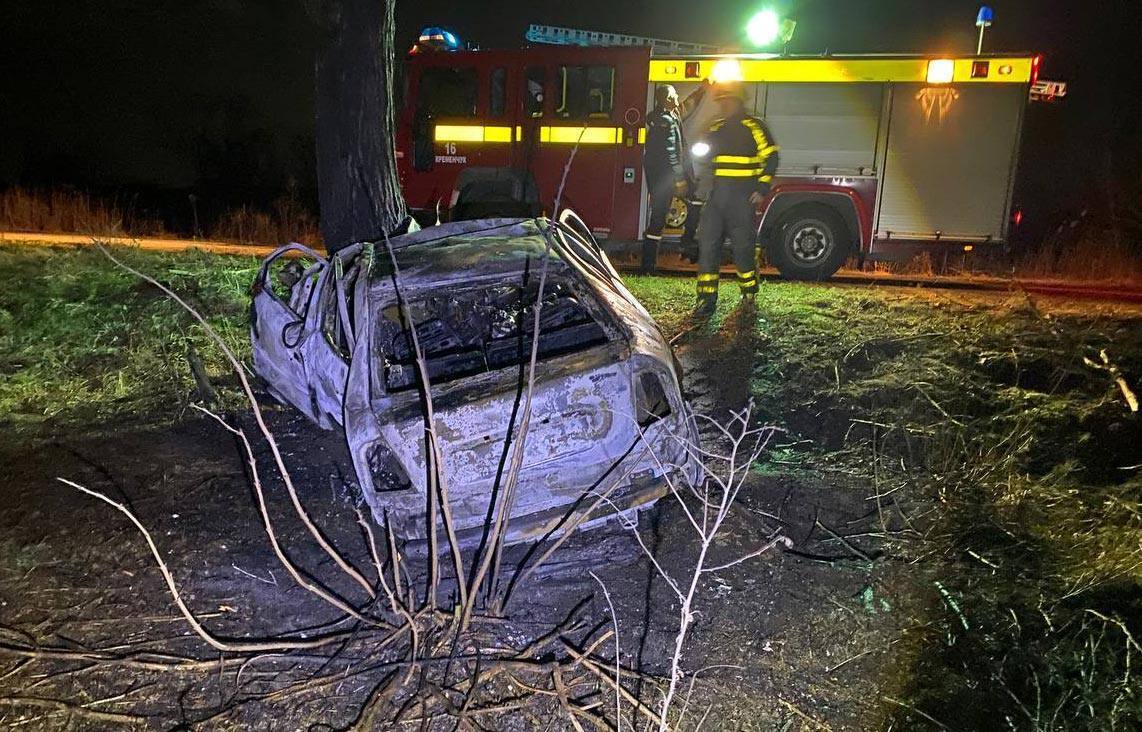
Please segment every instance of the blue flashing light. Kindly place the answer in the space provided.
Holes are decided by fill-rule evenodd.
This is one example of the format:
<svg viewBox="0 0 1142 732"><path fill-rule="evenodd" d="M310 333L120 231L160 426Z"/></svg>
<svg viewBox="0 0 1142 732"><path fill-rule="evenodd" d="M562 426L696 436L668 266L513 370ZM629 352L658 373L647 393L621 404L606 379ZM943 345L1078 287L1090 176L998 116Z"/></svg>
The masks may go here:
<svg viewBox="0 0 1142 732"><path fill-rule="evenodd" d="M461 43L457 36L451 32L439 27L426 27L420 31L418 39L418 46L431 50L442 51L454 51L463 49Z"/></svg>
<svg viewBox="0 0 1142 732"><path fill-rule="evenodd" d="M979 27L987 27L992 25L994 18L994 12L992 8L988 6L981 6L977 15L976 24Z"/></svg>

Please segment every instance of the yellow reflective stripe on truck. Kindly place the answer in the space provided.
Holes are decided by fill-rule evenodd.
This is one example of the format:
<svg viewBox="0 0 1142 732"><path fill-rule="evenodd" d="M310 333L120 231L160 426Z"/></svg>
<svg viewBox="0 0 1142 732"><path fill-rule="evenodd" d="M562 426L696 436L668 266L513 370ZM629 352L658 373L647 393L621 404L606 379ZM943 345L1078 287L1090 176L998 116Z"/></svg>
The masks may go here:
<svg viewBox="0 0 1142 732"><path fill-rule="evenodd" d="M512 142L512 128L504 126L464 125L457 125L437 124L434 129L434 141L439 142Z"/></svg>
<svg viewBox="0 0 1142 732"><path fill-rule="evenodd" d="M653 83L699 81L712 78L714 64L728 59L740 67L740 80L744 82L914 82L927 83L929 57L897 58L817 58L813 59L753 58L745 56L720 56L701 58L654 59L649 63L649 81ZM976 57L954 58L952 83L1030 83L1034 58L1028 57ZM973 62L987 62L987 74L973 77Z"/></svg>
<svg viewBox="0 0 1142 732"><path fill-rule="evenodd" d="M621 127L547 126L541 126L540 131L540 142L555 144L620 144L623 140Z"/></svg>

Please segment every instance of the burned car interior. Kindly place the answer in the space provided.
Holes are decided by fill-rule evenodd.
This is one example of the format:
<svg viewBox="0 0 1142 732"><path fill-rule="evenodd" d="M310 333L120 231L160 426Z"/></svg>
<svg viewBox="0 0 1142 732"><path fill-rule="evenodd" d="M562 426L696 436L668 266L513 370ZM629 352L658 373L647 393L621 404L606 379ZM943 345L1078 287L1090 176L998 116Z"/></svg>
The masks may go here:
<svg viewBox="0 0 1142 732"><path fill-rule="evenodd" d="M442 384L463 377L518 365L529 359L534 328L534 313L538 296L538 281L533 276L527 284L469 288L442 294L429 294L405 305L416 330L418 342L426 361L431 383ZM540 313L538 360L581 350L605 342L608 338L603 328L583 305L566 281L547 281ZM394 303L382 310L381 326L376 330L378 350L385 355L385 387L389 392L414 387L417 378L413 340L404 322L400 306Z"/></svg>

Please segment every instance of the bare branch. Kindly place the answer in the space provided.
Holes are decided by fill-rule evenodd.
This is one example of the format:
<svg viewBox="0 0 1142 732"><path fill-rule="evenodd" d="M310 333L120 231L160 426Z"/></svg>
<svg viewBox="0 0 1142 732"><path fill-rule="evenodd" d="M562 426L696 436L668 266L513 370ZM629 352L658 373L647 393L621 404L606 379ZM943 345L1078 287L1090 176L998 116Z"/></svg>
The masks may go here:
<svg viewBox="0 0 1142 732"><path fill-rule="evenodd" d="M615 679L614 683L615 693L616 730L621 732L622 723L621 706L621 695L619 691L621 681L619 669L620 663L620 643L617 616L608 590L606 586L593 571L588 571L592 578L599 584L603 591L611 616L614 628L615 648Z"/></svg>
<svg viewBox="0 0 1142 732"><path fill-rule="evenodd" d="M468 606L468 593L464 583L465 576L459 543L454 528L447 479L443 471L443 457L437 435L435 414L427 363L422 350L414 321L406 300L401 293L401 277L396 255L386 233L385 243L393 269L393 284L402 316L409 330L414 349L418 369L423 388L426 429L430 450L428 475L429 481L429 539L430 587L426 593L426 601L434 608L439 581L439 570L437 562L436 509L440 509L451 551L460 599L461 606Z"/></svg>
<svg viewBox="0 0 1142 732"><path fill-rule="evenodd" d="M290 560L281 547L272 521L269 515L268 508L253 449L244 431L228 424L218 415L204 408L194 405L196 409L218 422L221 426L239 438L245 451L263 525L272 548L278 559L297 584L346 614L373 626L381 625L377 620L367 617L346 602L315 582L309 580L295 564Z"/></svg>
<svg viewBox="0 0 1142 732"><path fill-rule="evenodd" d="M133 513L123 504L115 501L104 494L58 476L59 481L108 504L126 516L143 535L157 563L176 605L192 629L205 641L218 650L246 653L294 649L308 649L321 647L342 640L346 634L340 633L318 638L303 640L294 640L286 639L270 641L232 641L219 638L205 629L183 600L172 575L163 559L149 532Z"/></svg>
<svg viewBox="0 0 1142 732"><path fill-rule="evenodd" d="M778 535L762 547L739 558L727 563L713 567L706 568L702 568L701 572L712 573L727 569L742 563L769 551L779 544L783 545L786 548L792 548L793 544L791 539L782 535Z"/></svg>
<svg viewBox="0 0 1142 732"><path fill-rule="evenodd" d="M148 275L132 268L114 257L107 248L100 244L99 249L117 266L156 287L188 312L202 327L206 333L219 347L239 379L246 398L252 408L252 413L269 447L296 511L307 529L321 547L345 573L365 589L371 599L376 593L366 579L342 557L340 553L330 544L309 517L303 508L275 438L263 418L259 404L240 361L225 341L197 310L170 289Z"/></svg>

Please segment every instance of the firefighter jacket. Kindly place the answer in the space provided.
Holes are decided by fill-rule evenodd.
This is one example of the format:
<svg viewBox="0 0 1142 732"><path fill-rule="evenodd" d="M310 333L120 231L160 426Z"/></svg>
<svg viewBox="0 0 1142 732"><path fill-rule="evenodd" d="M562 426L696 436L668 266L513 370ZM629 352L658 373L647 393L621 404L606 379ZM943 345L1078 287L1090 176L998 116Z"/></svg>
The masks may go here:
<svg viewBox="0 0 1142 732"><path fill-rule="evenodd" d="M658 175L669 173L678 181L689 177L683 137L680 123L676 115L661 107L657 106L647 114L646 131L646 138L644 150L644 168Z"/></svg>
<svg viewBox="0 0 1142 732"><path fill-rule="evenodd" d="M712 171L714 188L728 187L748 193L755 191L763 193L768 192L778 161L778 148L766 124L760 120L742 112L714 122L702 140L709 145L707 159Z"/></svg>

